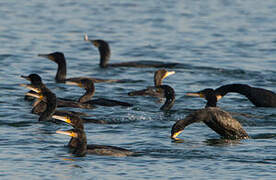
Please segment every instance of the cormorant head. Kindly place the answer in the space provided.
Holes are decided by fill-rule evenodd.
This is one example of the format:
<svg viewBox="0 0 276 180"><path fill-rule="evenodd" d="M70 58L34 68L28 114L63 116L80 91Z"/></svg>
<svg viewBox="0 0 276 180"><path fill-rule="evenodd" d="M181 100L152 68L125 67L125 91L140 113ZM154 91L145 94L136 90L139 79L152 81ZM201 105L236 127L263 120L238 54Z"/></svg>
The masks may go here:
<svg viewBox="0 0 276 180"><path fill-rule="evenodd" d="M161 86L157 86L156 88L160 88L163 89L165 96L166 100L164 104L160 109L163 110L169 110L173 107L175 100L175 93L173 88L168 85L159 85Z"/></svg>
<svg viewBox="0 0 276 180"><path fill-rule="evenodd" d="M109 46L107 42L103 40L99 39L95 40L91 40L91 42L95 47L100 48L104 48L102 47L107 48L109 49Z"/></svg>
<svg viewBox="0 0 276 180"><path fill-rule="evenodd" d="M203 98L207 100L207 105L205 106L211 106L215 107L218 100L218 97L216 95L214 90L210 88L209 88L202 90L198 92L192 93L186 93L187 96L194 96Z"/></svg>
<svg viewBox="0 0 276 180"><path fill-rule="evenodd" d="M100 39L92 40L89 39L87 34L85 34L84 39L86 41L90 42L96 47L103 50L111 52L110 51L110 49L108 43L105 41Z"/></svg>
<svg viewBox="0 0 276 180"><path fill-rule="evenodd" d="M100 57L100 67L104 68L107 67L107 64L109 60L110 56L111 53L110 48L107 42L103 40L91 40L91 41L95 47L97 47L99 49Z"/></svg>
<svg viewBox="0 0 276 180"><path fill-rule="evenodd" d="M175 71L168 71L165 69L160 69L156 71L154 75L154 80L155 86L158 86L162 84L162 80L168 76L173 75L171 74L175 74Z"/></svg>
<svg viewBox="0 0 276 180"><path fill-rule="evenodd" d="M98 39L96 40L90 40L87 35L88 34L85 34L84 39L86 41L90 42L96 47L97 47L100 53L100 67L103 68L107 67L108 62L110 58L111 52L109 45L106 41Z"/></svg>
<svg viewBox="0 0 276 180"><path fill-rule="evenodd" d="M31 82L31 84L35 85L39 85L42 84L42 80L40 76L37 74L30 74L29 76L25 76L21 75L21 77Z"/></svg>
<svg viewBox="0 0 276 180"><path fill-rule="evenodd" d="M59 64L60 63L65 63L65 57L63 53L61 52L53 52L55 53L45 54L39 54L38 56L44 57L49 59Z"/></svg>
<svg viewBox="0 0 276 180"><path fill-rule="evenodd" d="M71 85L76 85L80 87L85 89L86 90L90 90L95 91L95 88L93 80L86 78L80 78L82 79L70 80L66 80L66 82L64 83Z"/></svg>
<svg viewBox="0 0 276 180"><path fill-rule="evenodd" d="M68 84L72 85L76 85L80 87L85 89L86 91L84 95L79 98L79 102L84 102L88 101L93 97L95 92L95 88L94 83L92 79L84 78L80 78L74 79L74 78L70 80L66 80L65 83Z"/></svg>
<svg viewBox="0 0 276 180"><path fill-rule="evenodd" d="M212 89L210 88L208 88L200 91L199 90L200 97L202 97L206 99L207 100L211 98L211 97L215 95L214 93L216 92Z"/></svg>
<svg viewBox="0 0 276 180"><path fill-rule="evenodd" d="M82 119L78 116L74 115L64 114L65 113L59 114L57 111L52 117L52 118L60 120L65 122L69 124L73 127L79 129L83 129L84 127L83 128L83 123Z"/></svg>
<svg viewBox="0 0 276 180"><path fill-rule="evenodd" d="M221 99L222 96L217 94L216 93L214 89L208 88L197 92L190 92L185 94L188 96L192 96L199 97L203 98L207 100L211 98L213 98L213 96L215 96L217 100Z"/></svg>
<svg viewBox="0 0 276 180"><path fill-rule="evenodd" d="M81 86L79 87L82 87L86 89L87 90L96 88L94 86L94 82L92 80L85 78L83 80L82 78L80 82Z"/></svg>
<svg viewBox="0 0 276 180"><path fill-rule="evenodd" d="M172 127L171 132L171 138L177 140L180 138L175 138L184 130L184 126L180 123L179 122L178 120Z"/></svg>

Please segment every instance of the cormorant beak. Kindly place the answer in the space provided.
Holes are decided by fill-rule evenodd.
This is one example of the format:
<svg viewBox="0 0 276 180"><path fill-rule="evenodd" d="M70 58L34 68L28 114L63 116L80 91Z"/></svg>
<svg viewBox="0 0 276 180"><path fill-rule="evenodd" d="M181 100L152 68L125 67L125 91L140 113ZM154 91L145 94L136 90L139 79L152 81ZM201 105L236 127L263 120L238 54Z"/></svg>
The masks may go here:
<svg viewBox="0 0 276 180"><path fill-rule="evenodd" d="M56 133L61 134L67 135L72 137L77 138L78 136L79 135L71 130L66 131L62 131L58 130L57 132L56 130Z"/></svg>
<svg viewBox="0 0 276 180"><path fill-rule="evenodd" d="M180 130L182 131L175 132L175 133L171 135L171 139L178 140L179 140L181 139L176 137L184 130Z"/></svg>
<svg viewBox="0 0 276 180"><path fill-rule="evenodd" d="M71 119L66 116L53 115L52 118L60 120L65 122L69 124L72 124L72 121L70 120Z"/></svg>
<svg viewBox="0 0 276 180"><path fill-rule="evenodd" d="M220 100L223 96L220 95L216 95L217 101Z"/></svg>
<svg viewBox="0 0 276 180"><path fill-rule="evenodd" d="M98 47L98 42L97 44L94 40L90 40L88 37L87 33L85 33L84 37L84 41L86 41L91 42L94 46Z"/></svg>
<svg viewBox="0 0 276 180"><path fill-rule="evenodd" d="M186 96L190 96L197 97L205 98L204 94L203 94L199 92L189 92L191 93L186 93Z"/></svg>
<svg viewBox="0 0 276 180"><path fill-rule="evenodd" d="M82 88L83 87L82 83L73 81L66 81L65 84L71 85L75 85L81 87Z"/></svg>
<svg viewBox="0 0 276 180"><path fill-rule="evenodd" d="M84 36L84 41L90 41L86 32Z"/></svg>
<svg viewBox="0 0 276 180"><path fill-rule="evenodd" d="M21 75L21 78L23 78L29 81L32 80L28 77L30 76L25 76Z"/></svg>
<svg viewBox="0 0 276 180"><path fill-rule="evenodd" d="M28 96L34 97L41 100L43 99L43 95L37 93L33 93L27 92L29 93L24 94Z"/></svg>
<svg viewBox="0 0 276 180"><path fill-rule="evenodd" d="M167 78L165 77L175 74L175 71L167 71L163 78Z"/></svg>
<svg viewBox="0 0 276 180"><path fill-rule="evenodd" d="M26 88L36 92L37 93L41 93L41 90L40 92L39 88L32 87L34 86L30 84L20 84L21 87L26 87Z"/></svg>
<svg viewBox="0 0 276 180"><path fill-rule="evenodd" d="M50 54L38 54L38 56L47 58L53 61L56 60L53 58L55 57Z"/></svg>

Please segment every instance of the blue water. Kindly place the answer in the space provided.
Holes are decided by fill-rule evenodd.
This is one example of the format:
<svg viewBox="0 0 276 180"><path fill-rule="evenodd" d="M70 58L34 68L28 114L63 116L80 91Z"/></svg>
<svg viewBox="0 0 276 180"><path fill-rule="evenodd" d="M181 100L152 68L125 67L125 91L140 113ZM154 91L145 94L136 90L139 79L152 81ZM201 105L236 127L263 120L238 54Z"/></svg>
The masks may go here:
<svg viewBox="0 0 276 180"><path fill-rule="evenodd" d="M17 1L0 1L0 45L0 102L1 106L0 113L0 179L117 179L181 179L185 178L202 179L276 179L276 117L275 108L256 108L245 98L236 94L228 95L218 103L221 108L234 114L252 138L248 140L229 143L219 143L219 136L203 124L194 124L186 128L180 137L185 141L181 143L174 143L169 138L171 126L178 120L183 118L193 110L205 107L205 100L185 97L185 92L196 91L209 87L214 88L227 83L244 83L268 89L276 92L275 64L276 56L276 2L272 0L261 1L253 0L208 0L204 1L184 0L159 1L155 0L125 1L110 0L78 1L71 0L57 1L28 0ZM65 146L70 138L54 133L59 129L70 129L69 125L38 122L38 116L31 114L31 103L24 101L24 94L27 90L17 85L27 82L19 77L33 73L39 73L48 87L60 97L77 98L83 91L77 87L54 83L54 78L57 66L52 62L36 55L40 53L50 53L56 51L63 51L67 59L68 77L85 76L108 78L140 80L135 83L113 84L96 84L95 97L103 97L122 100L135 104L132 108L113 107L111 108L101 107L91 110L79 109L98 118L105 118L118 123L107 125L86 124L85 127L89 143L105 144L118 146L141 152L141 156L124 158L90 155L80 158L72 155ZM127 92L143 88L153 84L153 75L155 68L138 69L132 68L100 69L98 65L99 54L96 48L82 39L85 32L93 39L104 39L110 43L112 53L110 61L115 62L142 60L153 60L182 63L184 67L175 69L176 74L167 78L164 83L174 87L176 94L176 102L171 111L165 114L159 110L161 104L149 97L128 97Z"/></svg>

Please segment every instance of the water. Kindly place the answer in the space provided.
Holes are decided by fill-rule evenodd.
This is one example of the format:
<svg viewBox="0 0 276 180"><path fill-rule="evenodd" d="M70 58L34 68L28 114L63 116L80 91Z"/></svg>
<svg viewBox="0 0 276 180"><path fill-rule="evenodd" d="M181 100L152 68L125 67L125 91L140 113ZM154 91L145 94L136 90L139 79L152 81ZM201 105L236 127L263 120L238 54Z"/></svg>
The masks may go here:
<svg viewBox="0 0 276 180"><path fill-rule="evenodd" d="M214 88L226 83L244 83L276 91L275 65L276 49L275 31L276 5L273 0L261 1L248 0L244 1L213 0L203 1L182 0L162 1L149 0L133 1L75 1L71 0L59 1L45 1L24 0L20 1L0 1L0 26L0 71L0 89L0 126L1 136L0 141L1 179L70 179L174 179L178 178L211 179L273 179L276 175L276 145L276 114L274 108L257 108L240 95L230 94L218 103L221 108L232 113L243 125L252 139L229 143L220 143L218 135L203 124L195 124L187 127L180 137L184 139L184 143L174 143L169 138L171 126L176 121L185 117L194 109L202 108L205 104L205 100L185 97L185 92L195 91L209 87ZM111 108L100 107L94 110L79 110L101 118L105 118L118 123L107 125L85 124L88 142L118 146L141 152L140 156L123 158L88 155L82 158L74 157L65 146L70 138L54 133L59 129L70 129L66 124L40 123L37 116L30 113L31 103L24 101L23 97L26 90L17 85L26 82L19 77L33 73L39 73L48 87L60 97L77 98L82 91L77 87L58 84L53 81L57 65L46 59L36 56L40 53L49 53L55 51L63 51L67 59L68 69L68 77L85 76L139 80L135 83L113 84L96 84L96 96L123 100L135 104L132 108L115 107ZM116 62L142 60L154 60L183 63L183 68L174 69L176 74L167 78L164 83L173 86L176 92L176 102L170 113L165 114L159 110L160 105L155 99L147 97L128 97L126 92L143 88L153 84L154 68L140 69L130 68L102 69L98 67L98 50L82 39L86 31L91 39L104 39L110 43L112 52L111 61Z"/></svg>

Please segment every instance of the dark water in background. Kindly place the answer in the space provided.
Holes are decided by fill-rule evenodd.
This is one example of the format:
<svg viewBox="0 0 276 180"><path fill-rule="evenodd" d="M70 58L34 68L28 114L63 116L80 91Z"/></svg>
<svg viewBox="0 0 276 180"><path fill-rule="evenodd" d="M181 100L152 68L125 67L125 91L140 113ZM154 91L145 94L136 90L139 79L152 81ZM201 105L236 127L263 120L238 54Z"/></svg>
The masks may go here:
<svg viewBox="0 0 276 180"><path fill-rule="evenodd" d="M169 137L171 126L175 121L185 117L191 110L204 107L205 103L202 99L188 98L183 95L188 91L195 91L208 87L214 88L227 83L244 83L276 91L275 65L276 49L276 23L276 2L271 0L264 1L250 0L241 1L219 0L196 1L190 0L157 1L153 0L127 1L76 1L70 0L58 1L13 0L0 2L0 45L0 102L1 106L0 113L0 179L24 178L37 179L70 179L173 179L180 178L211 179L272 179L276 177L276 113L274 108L256 108L243 97L235 94L228 95L217 104L223 109L235 113L235 117L241 122L252 139L226 144L214 142L220 137L202 123L189 126L182 134L185 143L172 143ZM27 75L31 73L41 74L45 83L60 97L77 98L80 94L80 88L53 82L57 65L46 59L37 57L37 53L48 53L56 51L63 51L67 59L68 77L82 76L142 80L136 83L114 84L96 84L96 96L123 100L136 104L131 108L108 108L100 107L94 110L80 110L91 114L99 118L105 118L118 122L118 124L106 125L86 124L88 142L93 143L114 145L142 152L141 156L121 158L90 155L80 158L72 156L64 146L70 138L54 133L59 129L69 129L65 124L39 123L36 115L30 114L31 104L22 100L26 90L17 85L26 81L20 79L20 75ZM160 105L155 99L147 97L127 97L127 92L145 87L152 84L154 68L140 69L130 68L102 69L98 67L98 50L83 40L83 32L87 32L91 39L106 39L110 44L112 52L111 61L116 62L140 60L154 60L184 63L184 68L174 69L176 74L166 79L165 83L175 88L177 101L170 113L165 114L159 110Z"/></svg>

